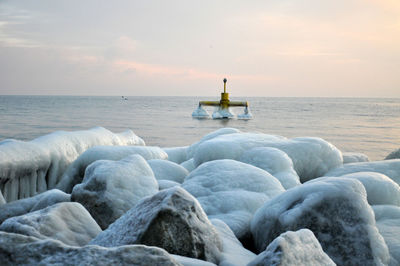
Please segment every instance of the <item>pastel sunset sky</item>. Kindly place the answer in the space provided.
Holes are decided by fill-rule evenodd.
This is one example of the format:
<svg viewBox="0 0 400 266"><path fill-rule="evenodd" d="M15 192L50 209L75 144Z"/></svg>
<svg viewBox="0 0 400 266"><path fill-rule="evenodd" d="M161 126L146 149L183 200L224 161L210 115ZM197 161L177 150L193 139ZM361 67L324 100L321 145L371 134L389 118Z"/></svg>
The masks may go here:
<svg viewBox="0 0 400 266"><path fill-rule="evenodd" d="M122 0L115 1L95 0L0 0L0 95L133 95L190 96L219 95L224 77L228 78L228 90L232 96L357 97L400 97L400 0L284 0L221 1L215 0L190 1L186 0L148 0L144 1Z"/></svg>

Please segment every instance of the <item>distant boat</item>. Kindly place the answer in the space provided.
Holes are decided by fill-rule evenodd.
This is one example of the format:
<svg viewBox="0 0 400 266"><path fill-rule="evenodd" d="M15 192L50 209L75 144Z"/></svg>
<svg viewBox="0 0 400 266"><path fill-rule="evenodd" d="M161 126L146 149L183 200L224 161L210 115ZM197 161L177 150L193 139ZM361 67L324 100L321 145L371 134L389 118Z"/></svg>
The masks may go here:
<svg viewBox="0 0 400 266"><path fill-rule="evenodd" d="M124 96L121 96L123 100L128 100L128 98Z"/></svg>

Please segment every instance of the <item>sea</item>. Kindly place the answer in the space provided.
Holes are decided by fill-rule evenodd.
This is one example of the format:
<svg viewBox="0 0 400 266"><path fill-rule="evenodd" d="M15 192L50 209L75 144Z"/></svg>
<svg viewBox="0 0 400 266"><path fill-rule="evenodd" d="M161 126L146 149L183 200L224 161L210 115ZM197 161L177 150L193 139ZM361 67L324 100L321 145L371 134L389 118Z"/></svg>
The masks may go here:
<svg viewBox="0 0 400 266"><path fill-rule="evenodd" d="M333 144L343 152L358 152L366 154L372 160L382 160L391 152L400 148L400 99L364 98L273 98L266 97L234 98L230 100L249 101L253 120L228 119L218 120L192 118L191 114L198 106L199 100L219 100L218 97L133 97L77 96L0 96L0 141L9 138L27 141L58 130L70 131L83 130L98 126L104 127L115 133L130 129L145 140L146 144L164 147L186 146L198 141L206 134L223 127L233 127L245 132L256 132L284 136L288 138L299 137L320 137ZM243 107L231 108L235 114L243 114ZM213 107L207 109L212 115Z"/></svg>

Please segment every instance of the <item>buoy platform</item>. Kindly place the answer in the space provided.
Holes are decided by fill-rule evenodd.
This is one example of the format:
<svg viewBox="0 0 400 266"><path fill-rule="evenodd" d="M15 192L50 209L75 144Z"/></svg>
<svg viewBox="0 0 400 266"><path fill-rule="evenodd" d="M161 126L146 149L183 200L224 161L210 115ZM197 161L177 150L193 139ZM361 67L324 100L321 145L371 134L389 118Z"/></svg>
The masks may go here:
<svg viewBox="0 0 400 266"><path fill-rule="evenodd" d="M229 107L245 107L243 114L237 116L238 119L251 119L252 116L249 110L249 105L248 101L229 101L229 93L226 92L226 86L227 80L225 77L223 81L224 83L224 92L221 93L221 97L220 101L200 101L197 109L192 113L192 117L197 118L210 118L210 116L206 110L201 107L206 106L212 106L216 107L216 108L212 116L213 119L218 119L233 118L235 117Z"/></svg>

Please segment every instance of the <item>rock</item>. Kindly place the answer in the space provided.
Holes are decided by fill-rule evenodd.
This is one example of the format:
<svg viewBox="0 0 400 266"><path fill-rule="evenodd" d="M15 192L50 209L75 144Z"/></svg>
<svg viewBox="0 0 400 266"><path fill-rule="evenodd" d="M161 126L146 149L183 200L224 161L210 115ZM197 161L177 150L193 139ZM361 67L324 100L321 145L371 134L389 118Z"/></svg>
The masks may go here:
<svg viewBox="0 0 400 266"><path fill-rule="evenodd" d="M400 149L397 150L392 152L384 159L387 160L396 159L400 159Z"/></svg>
<svg viewBox="0 0 400 266"><path fill-rule="evenodd" d="M219 236L222 240L223 246L219 266L231 266L238 265L236 266L247 265L251 261L256 258L256 255L252 252L244 248L242 244L236 237L232 231L222 220L216 219L212 219L211 221L217 231Z"/></svg>
<svg viewBox="0 0 400 266"><path fill-rule="evenodd" d="M168 155L168 160L175 163L179 164L187 160L187 152L188 146L183 146L185 147L177 147L163 148L163 149Z"/></svg>
<svg viewBox="0 0 400 266"><path fill-rule="evenodd" d="M325 176L342 176L348 174L359 172L375 172L383 174L390 178L395 182L400 185L400 158L395 160L378 161L372 162L352 163L346 164L341 167L332 170L326 173Z"/></svg>
<svg viewBox="0 0 400 266"><path fill-rule="evenodd" d="M222 245L216 231L208 219L197 200L182 188L178 187L173 188L161 191L152 197L148 197L143 200L112 224L104 231L91 241L92 244L109 247L133 244L141 244L160 247L173 254L204 260L217 263Z"/></svg>
<svg viewBox="0 0 400 266"><path fill-rule="evenodd" d="M343 164L353 163L362 162L369 162L369 160L368 156L362 153L348 152L344 152L342 153L343 159Z"/></svg>
<svg viewBox="0 0 400 266"><path fill-rule="evenodd" d="M362 183L366 190L368 203L371 205L385 205L387 204L400 206L400 186L388 177L382 174L374 172L359 172L340 176L347 178L352 178L356 179Z"/></svg>
<svg viewBox="0 0 400 266"><path fill-rule="evenodd" d="M280 182L274 177L267 172L254 166L233 160L214 160L203 164L193 171L188 176L182 186L199 201L202 207L209 217L220 219L228 225L238 238L242 240L251 236L250 229L250 222L252 217L256 210L260 207L269 199L285 191Z"/></svg>
<svg viewBox="0 0 400 266"><path fill-rule="evenodd" d="M287 189L294 187L301 184L299 177L293 168L293 163L287 154L280 150L275 148L265 147L257 147L244 152L240 157L239 161L258 167L268 172L279 180L283 187Z"/></svg>
<svg viewBox="0 0 400 266"><path fill-rule="evenodd" d="M107 228L113 222L138 203L142 198L156 194L158 191L158 184L151 169L141 155L131 155L119 161L99 160L94 162L86 168L85 175L82 184L76 185L73 190L71 196L71 200L81 203L90 213L103 230Z"/></svg>
<svg viewBox="0 0 400 266"><path fill-rule="evenodd" d="M251 224L251 228L257 249L262 252L269 243L281 234L287 231L294 231L305 228L312 231L320 243L323 249L337 265L386 265L390 259L387 247L376 227L373 211L367 202L364 186L358 180L346 178L330 178L326 177L313 180L302 185L291 189L265 203L255 214Z"/></svg>
<svg viewBox="0 0 400 266"><path fill-rule="evenodd" d="M157 180L169 180L181 183L183 182L185 178L189 173L186 169L178 164L175 163L170 161L157 159L151 159L153 160L148 160L148 163L153 171L154 175Z"/></svg>
<svg viewBox="0 0 400 266"><path fill-rule="evenodd" d="M74 246L81 246L85 245L102 231L85 208L81 204L72 202L63 202L48 207L44 209L33 212L20 216L13 217L6 220L1 224L0 229L2 231L36 237L40 239L45 239L49 238L58 240L66 244Z"/></svg>
<svg viewBox="0 0 400 266"><path fill-rule="evenodd" d="M146 266L150 265L159 266L171 266L182 265L174 259L164 250L159 248L140 245L133 245L114 248L107 248L96 246L75 247L69 246L55 240L40 240L36 238L10 233L0 232L0 265L131 265Z"/></svg>
<svg viewBox="0 0 400 266"><path fill-rule="evenodd" d="M11 202L0 206L0 224L7 219L15 216L19 216L30 212L42 209L60 202L70 202L70 195L63 192L57 189L52 189L37 195L33 197L23 199Z"/></svg>
<svg viewBox="0 0 400 266"><path fill-rule="evenodd" d="M246 265L248 266L280 265L319 265L332 266L336 265L322 249L321 245L310 230L306 229L302 229L295 232L289 231L282 234L269 244L265 251L259 254L256 259Z"/></svg>
<svg viewBox="0 0 400 266"><path fill-rule="evenodd" d="M391 263L388 265L400 265L400 207L396 206L388 205L377 205L372 207L374 211L377 226L380 233L383 237L389 249L391 257Z"/></svg>
<svg viewBox="0 0 400 266"><path fill-rule="evenodd" d="M159 190L162 190L174 187L175 186L181 186L181 184L173 181L167 180L158 180Z"/></svg>
<svg viewBox="0 0 400 266"><path fill-rule="evenodd" d="M0 191L0 206L6 204L6 202L2 194L1 189Z"/></svg>
<svg viewBox="0 0 400 266"><path fill-rule="evenodd" d="M87 150L76 159L67 169L61 178L60 182L57 184L57 188L63 191L70 193L75 185L81 183L84 176L86 167L92 163L98 160L112 160L117 161L122 159L130 155L137 154L142 156L145 160L156 159L167 159L168 155L159 147L140 146L97 146Z"/></svg>

